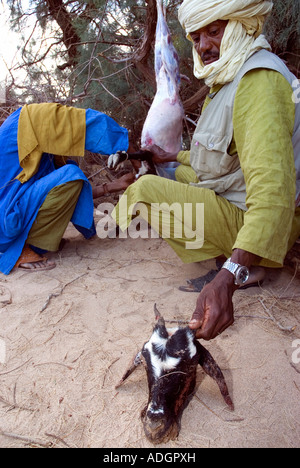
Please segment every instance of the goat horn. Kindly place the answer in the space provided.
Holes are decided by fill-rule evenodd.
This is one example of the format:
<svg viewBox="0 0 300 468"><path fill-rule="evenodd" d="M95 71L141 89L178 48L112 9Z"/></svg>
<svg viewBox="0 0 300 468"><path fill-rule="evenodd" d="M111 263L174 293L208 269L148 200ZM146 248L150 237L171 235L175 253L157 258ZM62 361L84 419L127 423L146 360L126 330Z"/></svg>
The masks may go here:
<svg viewBox="0 0 300 468"><path fill-rule="evenodd" d="M156 302L154 305L154 311L156 320L160 319L161 318L162 318L161 314L157 308Z"/></svg>
<svg viewBox="0 0 300 468"><path fill-rule="evenodd" d="M163 317L160 312L159 312L157 308L156 303L154 305L155 318L157 321L157 326L161 327L165 327L165 321Z"/></svg>
<svg viewBox="0 0 300 468"><path fill-rule="evenodd" d="M161 314L158 309L156 303L154 305L154 309L155 317L158 321L159 318L162 318Z"/></svg>

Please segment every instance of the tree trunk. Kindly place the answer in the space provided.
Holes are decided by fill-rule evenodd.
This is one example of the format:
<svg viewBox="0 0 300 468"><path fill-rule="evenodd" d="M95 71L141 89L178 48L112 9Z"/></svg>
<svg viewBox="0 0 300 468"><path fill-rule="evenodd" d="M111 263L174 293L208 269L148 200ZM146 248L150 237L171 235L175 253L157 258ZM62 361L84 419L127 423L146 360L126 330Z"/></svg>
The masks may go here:
<svg viewBox="0 0 300 468"><path fill-rule="evenodd" d="M67 63L59 67L59 68L63 69L70 66L76 65L78 62L78 54L77 47L80 42L80 38L77 33L72 23L72 19L63 2L63 0L46 0L49 9L49 13L51 17L55 20L61 29L63 36L63 42L67 49L69 59Z"/></svg>
<svg viewBox="0 0 300 468"><path fill-rule="evenodd" d="M152 67L149 67L148 60L153 48L153 44L155 40L156 27L157 21L157 11L156 0L146 0L147 5L146 26L143 40L141 45L135 53L133 59L136 66L144 76L147 82L148 82L155 87L155 75Z"/></svg>

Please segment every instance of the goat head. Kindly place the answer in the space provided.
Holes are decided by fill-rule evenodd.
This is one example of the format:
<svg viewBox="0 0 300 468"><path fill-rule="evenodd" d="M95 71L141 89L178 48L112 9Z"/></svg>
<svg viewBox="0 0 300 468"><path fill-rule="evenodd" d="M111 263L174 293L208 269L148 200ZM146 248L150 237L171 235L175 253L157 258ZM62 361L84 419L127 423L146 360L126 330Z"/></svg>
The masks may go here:
<svg viewBox="0 0 300 468"><path fill-rule="evenodd" d="M141 351L137 354L116 388L122 384L136 368L139 364L144 363L146 367L149 391L149 397L147 405L141 413L141 417L146 437L155 444L173 440L178 436L180 429L180 422L183 411L192 397L195 388L197 367L199 363L205 372L216 381L223 397L230 410L234 409L223 374L211 355L195 338L195 332L188 327L179 327L171 329L167 329L163 318L155 306L155 312L157 321L150 340L145 343Z"/></svg>

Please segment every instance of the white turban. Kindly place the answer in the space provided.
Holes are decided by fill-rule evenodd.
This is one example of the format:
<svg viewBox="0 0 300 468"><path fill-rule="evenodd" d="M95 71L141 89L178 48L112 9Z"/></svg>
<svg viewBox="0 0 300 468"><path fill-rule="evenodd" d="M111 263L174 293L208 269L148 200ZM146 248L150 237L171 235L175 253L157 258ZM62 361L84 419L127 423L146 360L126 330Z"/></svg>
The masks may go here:
<svg viewBox="0 0 300 468"><path fill-rule="evenodd" d="M204 79L206 84L210 86L217 84L223 84L232 81L246 60L257 51L263 48L268 49L272 49L263 34L261 34L266 17L272 9L273 5L272 1L258 0L185 0L182 4L179 10L179 20L182 26L186 31L188 39L192 40L189 33L197 31L217 20L228 20L221 44L219 60L205 66L195 48L193 48L194 64L194 74L199 79Z"/></svg>

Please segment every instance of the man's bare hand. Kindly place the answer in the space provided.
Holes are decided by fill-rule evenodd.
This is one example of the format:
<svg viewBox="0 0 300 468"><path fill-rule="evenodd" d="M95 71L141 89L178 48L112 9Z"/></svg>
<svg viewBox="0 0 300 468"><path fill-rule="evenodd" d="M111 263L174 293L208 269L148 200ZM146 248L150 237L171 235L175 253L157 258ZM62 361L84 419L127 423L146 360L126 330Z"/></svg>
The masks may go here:
<svg viewBox="0 0 300 468"><path fill-rule="evenodd" d="M93 187L93 198L95 199L101 197L106 193L114 193L120 191L126 190L129 186L130 185L135 182L135 174L131 173L127 173L120 178L108 183Z"/></svg>
<svg viewBox="0 0 300 468"><path fill-rule="evenodd" d="M169 153L165 151L156 145L154 145L150 148L148 148L148 152L149 150L153 155L152 159L154 164L160 164L170 162L176 162L177 160L177 154L173 153Z"/></svg>
<svg viewBox="0 0 300 468"><path fill-rule="evenodd" d="M197 329L196 338L200 339L209 340L213 339L234 323L234 318L232 298L234 292L237 288L234 284L233 276L228 272L224 270L221 270L213 281L206 286L204 288L198 298L196 308L189 325L191 329Z"/></svg>

